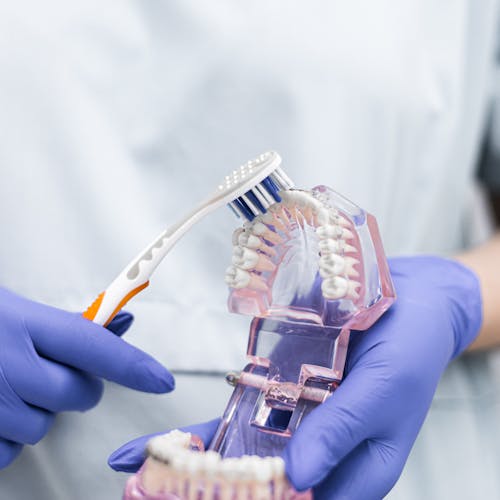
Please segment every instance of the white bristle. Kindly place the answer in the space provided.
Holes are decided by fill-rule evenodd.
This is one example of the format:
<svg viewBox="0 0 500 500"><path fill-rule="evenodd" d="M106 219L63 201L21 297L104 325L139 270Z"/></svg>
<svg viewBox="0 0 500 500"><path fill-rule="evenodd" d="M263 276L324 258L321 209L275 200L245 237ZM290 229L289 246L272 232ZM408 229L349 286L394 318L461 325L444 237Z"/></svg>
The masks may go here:
<svg viewBox="0 0 500 500"><path fill-rule="evenodd" d="M241 211L239 207L233 202L232 202L228 204L228 206L235 214L238 218L244 217L244 215Z"/></svg>
<svg viewBox="0 0 500 500"><path fill-rule="evenodd" d="M291 179L285 172L282 168L278 167L274 172L284 180L286 186L286 190L294 187L294 183Z"/></svg>
<svg viewBox="0 0 500 500"><path fill-rule="evenodd" d="M242 195L241 197L244 201L250 210L254 215L258 215L261 213L259 209L254 205L246 195Z"/></svg>
<svg viewBox="0 0 500 500"><path fill-rule="evenodd" d="M265 209L267 209L270 204L263 196L257 188L257 185L253 190L252 188L252 192L256 197Z"/></svg>
<svg viewBox="0 0 500 500"><path fill-rule="evenodd" d="M277 176L275 172L274 172L270 174L270 176L275 185L279 188L280 191L286 189L286 183L278 176Z"/></svg>
<svg viewBox="0 0 500 500"><path fill-rule="evenodd" d="M247 204L251 214L256 215L260 214L276 201L272 192L268 192L266 187L262 184L265 179L269 178L278 190L286 189L294 184L289 179L279 167L281 159L277 153L271 151L265 153L234 170L230 174L225 176L224 180L218 187L218 191L223 194L233 192L235 197L226 201L237 215L250 218L250 214L245 214L246 210L238 210L231 202L239 198ZM250 192L254 194L259 203L257 208L255 201L252 203L246 195Z"/></svg>
<svg viewBox="0 0 500 500"><path fill-rule="evenodd" d="M255 190L259 192L263 198L265 198L269 206L275 203L276 201L269 193L261 184L255 185L254 192Z"/></svg>

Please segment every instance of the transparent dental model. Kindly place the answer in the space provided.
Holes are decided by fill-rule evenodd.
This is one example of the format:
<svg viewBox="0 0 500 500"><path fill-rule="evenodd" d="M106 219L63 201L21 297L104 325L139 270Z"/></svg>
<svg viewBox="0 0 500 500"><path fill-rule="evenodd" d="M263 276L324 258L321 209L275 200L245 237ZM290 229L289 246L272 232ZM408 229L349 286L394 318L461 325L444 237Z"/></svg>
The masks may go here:
<svg viewBox="0 0 500 500"><path fill-rule="evenodd" d="M235 388L208 451L203 451L203 444L193 436L176 431L151 441L148 446L148 457L141 471L129 480L124 498L165 500L304 499L313 498L310 492L299 494L287 482L281 454L289 439L304 418L331 395L342 379L351 330L367 330L396 299L375 218L326 186L318 186L310 191L296 190L280 191L281 201L234 232L232 263L225 274L230 290L228 305L231 312L252 316L247 353L249 363L242 372L228 374L227 379Z"/></svg>

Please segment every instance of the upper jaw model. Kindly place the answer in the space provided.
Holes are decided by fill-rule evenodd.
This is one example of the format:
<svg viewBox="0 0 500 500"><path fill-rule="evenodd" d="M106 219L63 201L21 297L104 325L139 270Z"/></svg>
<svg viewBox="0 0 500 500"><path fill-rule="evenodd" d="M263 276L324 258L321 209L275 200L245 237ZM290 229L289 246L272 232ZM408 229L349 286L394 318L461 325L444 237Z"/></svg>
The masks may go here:
<svg viewBox="0 0 500 500"><path fill-rule="evenodd" d="M282 201L268 205L266 212L245 223L232 234L233 254L225 278L230 290L228 302L229 311L252 316L247 352L248 365L240 372L228 374L227 381L235 387L219 426L206 452L196 437L176 431L150 442L147 451L148 457L141 471L129 480L124 498L161 500L312 499L312 492L296 493L287 481L281 454L289 439L301 421L334 391L342 379L351 329L366 330L388 309L396 299L375 218L325 185L309 190L291 189L279 192Z"/></svg>

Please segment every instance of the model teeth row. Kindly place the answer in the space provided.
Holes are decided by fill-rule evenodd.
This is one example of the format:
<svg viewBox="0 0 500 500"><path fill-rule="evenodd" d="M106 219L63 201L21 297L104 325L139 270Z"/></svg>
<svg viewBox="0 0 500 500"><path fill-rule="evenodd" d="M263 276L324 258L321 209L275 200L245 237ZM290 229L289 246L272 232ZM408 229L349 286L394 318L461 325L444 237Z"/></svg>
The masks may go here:
<svg viewBox="0 0 500 500"><path fill-rule="evenodd" d="M164 470L166 483L169 490L198 493L202 484L205 491L214 490L216 486L220 493L219 498L234 499L235 490L241 494L241 498L247 499L250 492L250 498L258 498L264 500L271 500L278 489L284 490L286 485L284 461L279 457L244 456L240 458L223 458L217 453L213 451L200 452L189 449L191 441L191 434L178 431L173 432L153 438L148 443L148 455L165 466ZM257 496L251 494L255 488L260 488Z"/></svg>
<svg viewBox="0 0 500 500"><path fill-rule="evenodd" d="M265 280L261 275L262 272L271 272L275 270L276 266L271 259L276 253L272 246L282 242L284 240L276 232L271 229L261 220L265 217L261 215L254 218L253 221L245 223L244 228L238 228L233 234L233 247L232 264L226 271L225 281L232 288L250 288L255 290L266 291L268 288Z"/></svg>
<svg viewBox="0 0 500 500"><path fill-rule="evenodd" d="M283 239L277 231L286 232L293 221L304 221L315 227L320 252L319 271L322 280L322 291L325 298L332 300L344 298L357 299L360 286L358 268L359 261L351 255L358 252L353 242L355 238L350 221L341 215L335 208L331 208L308 192L299 190L280 191L282 202L272 205L265 214L260 215L233 233L233 251L232 264L226 271L225 281L232 288L237 289L248 288L265 292L268 288L262 273L274 271L276 266L271 259L277 254L273 246L282 243Z"/></svg>
<svg viewBox="0 0 500 500"><path fill-rule="evenodd" d="M319 241L318 246L320 251L319 270L320 275L323 279L321 286L323 296L328 299L332 300L336 300L344 298L355 300L359 298L359 290L361 283L355 279L360 277L360 273L355 267L360 264L359 260L348 254L356 254L357 250L355 246L350 244L354 238L354 234L341 223L328 223L317 226L316 231Z"/></svg>

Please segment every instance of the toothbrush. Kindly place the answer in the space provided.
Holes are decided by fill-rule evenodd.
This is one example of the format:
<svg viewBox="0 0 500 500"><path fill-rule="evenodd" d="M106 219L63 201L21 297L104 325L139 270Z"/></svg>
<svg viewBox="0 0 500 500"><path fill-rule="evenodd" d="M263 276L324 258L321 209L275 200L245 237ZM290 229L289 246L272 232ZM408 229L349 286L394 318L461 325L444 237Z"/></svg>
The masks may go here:
<svg viewBox="0 0 500 500"><path fill-rule="evenodd" d="M107 326L124 305L133 297L148 286L150 277L163 259L182 236L198 221L221 206L227 204L237 217L242 217L251 221L258 215L266 212L267 208L273 204L282 201L278 191L293 188L293 182L280 167L281 159L277 153L272 151L263 154L245 164L227 176L211 196L178 222L164 231L149 245L133 259L108 287L105 291L101 293L82 315L86 318L101 325Z"/></svg>

